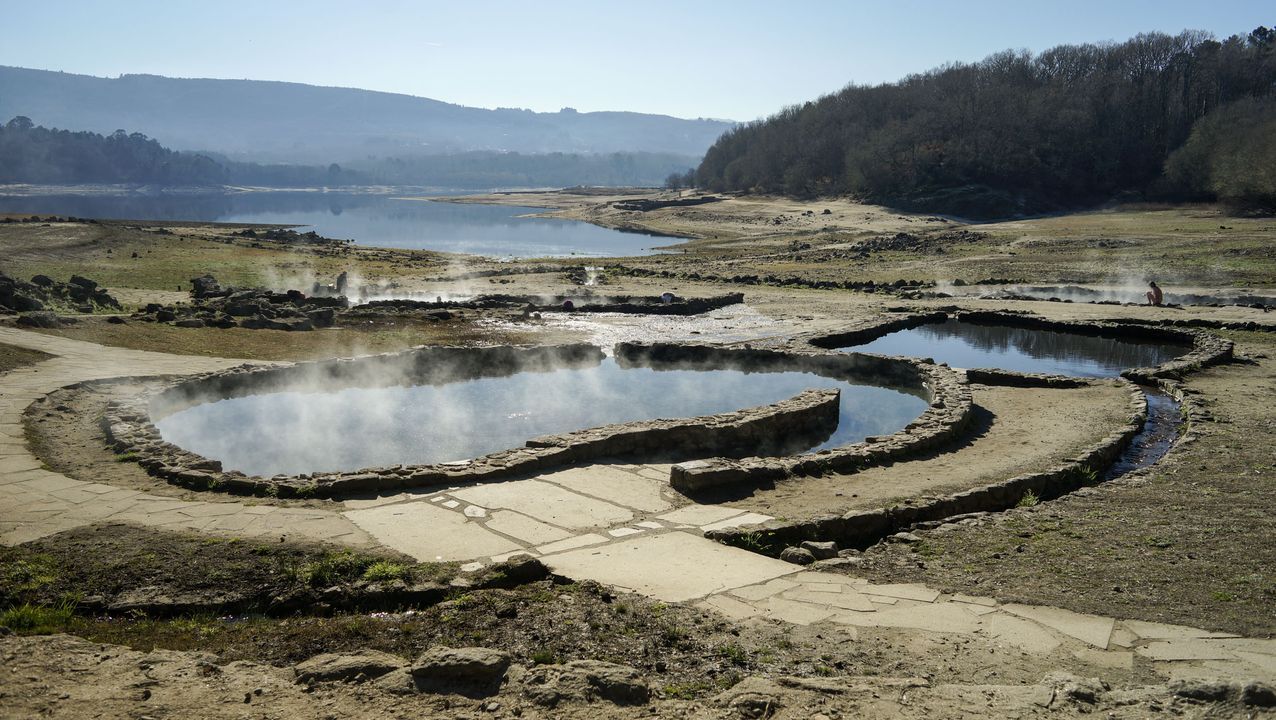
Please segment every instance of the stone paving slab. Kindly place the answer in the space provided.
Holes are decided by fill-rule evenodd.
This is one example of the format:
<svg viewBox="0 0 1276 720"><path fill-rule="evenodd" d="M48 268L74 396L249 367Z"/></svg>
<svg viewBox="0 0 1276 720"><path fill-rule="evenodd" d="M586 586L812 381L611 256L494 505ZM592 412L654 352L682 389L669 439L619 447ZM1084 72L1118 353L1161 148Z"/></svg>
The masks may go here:
<svg viewBox="0 0 1276 720"><path fill-rule="evenodd" d="M571 532L536 520L525 515L509 510L500 510L492 513L485 525L488 529L514 538L528 545L540 545L564 539L572 536Z"/></svg>
<svg viewBox="0 0 1276 720"><path fill-rule="evenodd" d="M653 513L665 511L671 507L671 502L662 495L662 491L668 489L668 477L652 479L641 474L624 470L608 465L593 465L585 467L568 469L538 476L538 480L553 483L575 492L584 494L640 512Z"/></svg>
<svg viewBox="0 0 1276 720"><path fill-rule="evenodd" d="M451 491L449 495L486 508L515 510L543 522L570 529L582 530L609 526L634 519L634 512L616 505L576 493L556 485L536 480L519 480L500 483L483 484Z"/></svg>
<svg viewBox="0 0 1276 720"><path fill-rule="evenodd" d="M1062 644L1061 639L1052 631L1032 621L1002 612L997 612L983 617L986 629L989 635L996 639L1019 648L1028 653L1038 655L1048 655Z"/></svg>
<svg viewBox="0 0 1276 720"><path fill-rule="evenodd" d="M696 504L683 507L668 513L656 516L660 519L671 523L698 526L719 522L728 518L743 515L745 511L735 508L712 505L700 505Z"/></svg>
<svg viewBox="0 0 1276 720"><path fill-rule="evenodd" d="M1149 640L1160 639L1166 640L1173 639L1208 638L1234 638L1239 636L1233 634L1212 632L1184 626L1133 620L1123 620L1121 624L1140 638Z"/></svg>
<svg viewBox="0 0 1276 720"><path fill-rule="evenodd" d="M420 561L446 561L469 560L479 556L490 556L522 549L517 543L490 532L477 523L470 522L462 515L422 501L345 512L344 515L382 544L411 556Z"/></svg>
<svg viewBox="0 0 1276 720"><path fill-rule="evenodd" d="M1030 619L1064 634L1090 644L1099 649L1107 649L1115 623L1114 619L1100 616L1087 615L1052 607L1007 604L1002 607L1007 612Z"/></svg>
<svg viewBox="0 0 1276 720"><path fill-rule="evenodd" d="M684 531L630 537L605 545L546 556L543 560L554 571L576 579L588 579L628 589L669 602L681 602L794 573L797 568L791 564L717 543Z"/></svg>

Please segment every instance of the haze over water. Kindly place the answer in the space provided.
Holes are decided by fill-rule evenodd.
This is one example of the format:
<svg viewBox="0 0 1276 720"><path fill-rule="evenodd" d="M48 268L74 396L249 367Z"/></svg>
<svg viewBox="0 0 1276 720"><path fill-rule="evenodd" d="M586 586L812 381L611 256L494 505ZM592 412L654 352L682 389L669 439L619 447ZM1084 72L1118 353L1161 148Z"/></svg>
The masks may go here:
<svg viewBox="0 0 1276 720"><path fill-rule="evenodd" d="M680 243L682 239L620 231L572 220L519 217L544 211L534 207L450 203L402 199L381 195L311 192L255 192L238 194L97 195L0 196L0 211L112 219L165 220L292 225L302 232L312 230L326 237L354 240L358 245L465 253L501 258L550 257L619 257L655 254L657 247Z"/></svg>

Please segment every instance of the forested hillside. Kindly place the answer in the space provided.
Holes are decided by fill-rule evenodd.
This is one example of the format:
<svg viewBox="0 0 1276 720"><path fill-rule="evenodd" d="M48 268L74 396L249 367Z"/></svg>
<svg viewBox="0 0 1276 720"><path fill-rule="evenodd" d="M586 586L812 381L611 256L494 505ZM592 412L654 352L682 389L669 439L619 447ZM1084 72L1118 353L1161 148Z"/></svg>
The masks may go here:
<svg viewBox="0 0 1276 720"><path fill-rule="evenodd" d="M575 154L556 153L532 154L481 152L396 158L368 158L349 164L303 165L236 162L219 155L176 152L141 134L119 130L109 135L44 128L21 115L0 127L0 183L61 184L139 184L173 186L202 186L331 187L378 184L426 186L461 189L486 189L502 187L557 187L575 185L658 185L671 172L682 172L696 163L695 158L680 155L645 153Z"/></svg>
<svg viewBox="0 0 1276 720"><path fill-rule="evenodd" d="M113 184L220 185L227 181L228 173L222 165L203 155L174 152L142 134L119 130L108 136L87 132L73 132L36 126L28 117L19 116L0 127L0 183L11 182L42 184Z"/></svg>
<svg viewBox="0 0 1276 720"><path fill-rule="evenodd" d="M1036 55L1008 50L973 64L952 64L893 83L851 87L727 132L710 149L694 175L698 185L714 191L753 191L805 196L843 193L911 209L987 217L1047 211L1126 197L1189 199L1219 198L1252 208L1276 207L1276 33L1264 27L1220 41L1205 33L1143 34L1120 44L1063 45Z"/></svg>

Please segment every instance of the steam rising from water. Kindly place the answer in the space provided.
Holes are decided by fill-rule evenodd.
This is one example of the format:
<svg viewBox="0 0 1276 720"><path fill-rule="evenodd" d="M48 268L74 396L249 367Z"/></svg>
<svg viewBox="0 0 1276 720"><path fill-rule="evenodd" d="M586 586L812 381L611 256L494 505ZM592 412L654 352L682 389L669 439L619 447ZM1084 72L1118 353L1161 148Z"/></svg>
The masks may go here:
<svg viewBox="0 0 1276 720"><path fill-rule="evenodd" d="M436 386L349 388L328 392L317 387L256 395L203 404L170 415L156 422L165 440L222 462L226 468L259 475L287 474L462 460L521 445L532 437L627 421L713 414L777 402L811 388L838 387L842 392L841 419L835 434L821 447L833 447L896 431L925 411L926 401L891 389L857 385L808 373L790 372L747 373L735 370L682 370L622 369L607 359L601 365L469 380Z"/></svg>

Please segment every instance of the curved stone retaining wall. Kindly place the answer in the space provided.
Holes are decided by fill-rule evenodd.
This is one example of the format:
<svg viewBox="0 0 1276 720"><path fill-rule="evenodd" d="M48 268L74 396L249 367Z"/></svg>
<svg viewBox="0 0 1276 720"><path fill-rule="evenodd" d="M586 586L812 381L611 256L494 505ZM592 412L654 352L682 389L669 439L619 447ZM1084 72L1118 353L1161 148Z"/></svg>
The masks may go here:
<svg viewBox="0 0 1276 720"><path fill-rule="evenodd" d="M117 453L130 455L151 474L193 489L265 495L326 497L436 485L491 481L563 465L606 457L640 456L655 459L675 459L712 453L738 457L749 453L793 451L791 444L800 437L815 445L836 430L841 397L838 390L810 390L776 404L705 417L623 423L529 440L524 446L461 462L264 478L223 470L219 462L185 450L163 440L152 419L210 400L303 387L339 388L352 386L437 383L600 362L602 351L586 344L554 347L429 348L352 360L338 360L265 368L241 367L172 383L155 392L109 404L102 423L109 443ZM879 380L872 373L883 372L887 381L924 393L924 379L905 370L912 364L849 356L839 364L813 356L715 348L686 349L683 345L617 345L617 361L627 365L696 364L700 366L840 372L839 377Z"/></svg>
<svg viewBox="0 0 1276 720"><path fill-rule="evenodd" d="M815 475L827 472L849 472L898 460L928 451L952 441L965 429L971 418L971 396L966 380L952 370L913 359L853 353L813 353L799 356L804 366L822 374L842 372L849 378L895 378L899 389L909 388L929 401L930 406L922 415L899 432L887 437L869 437L863 442L809 454L785 457L716 458L682 463L673 467L670 480L675 489L690 494L723 485L764 483L796 475ZM755 349L742 351L761 358L771 355L793 357L792 353ZM716 349L703 346L679 346L679 352L709 353Z"/></svg>
<svg viewBox="0 0 1276 720"><path fill-rule="evenodd" d="M919 522L941 520L968 513L1003 510L1016 506L1029 491L1042 499L1053 498L1094 481L1098 472L1115 461L1141 429L1147 418L1147 399L1136 384L1123 380L1129 391L1129 416L1123 426L1080 453L1070 461L1042 472L1026 474L940 498L928 498L888 508L852 511L842 515L824 516L796 522L772 522L747 530L729 529L706 532L706 537L730 544L781 549L807 540L832 541L843 547L860 547L868 545Z"/></svg>
<svg viewBox="0 0 1276 720"><path fill-rule="evenodd" d="M833 515L792 522L772 522L750 530L726 529L707 533L707 537L732 544L779 549L807 540L834 541L846 547L868 545L916 523L937 521L975 512L1004 510L1015 506L1028 491L1044 499L1059 496L1094 480L1096 475L1116 460L1142 428L1147 418L1147 399L1137 384L1154 386L1184 403L1184 417L1190 422L1209 419L1186 397L1179 379L1186 373L1231 360L1234 343L1199 330L1112 322L1089 323L1056 321L1019 313L969 312L954 315L959 320L972 323L1004 325L1119 338L1131 338L1191 343L1191 352L1154 368L1128 369L1121 374L1130 392L1130 412L1126 424L1066 463L1039 473L1027 474L941 498L929 498L895 507ZM831 348L866 343L885 334L947 319L946 313L913 314L843 332L794 338L816 347ZM965 372L967 382L1002 386L1067 388L1084 386L1094 381L1077 378L1021 373L992 369L973 369Z"/></svg>

